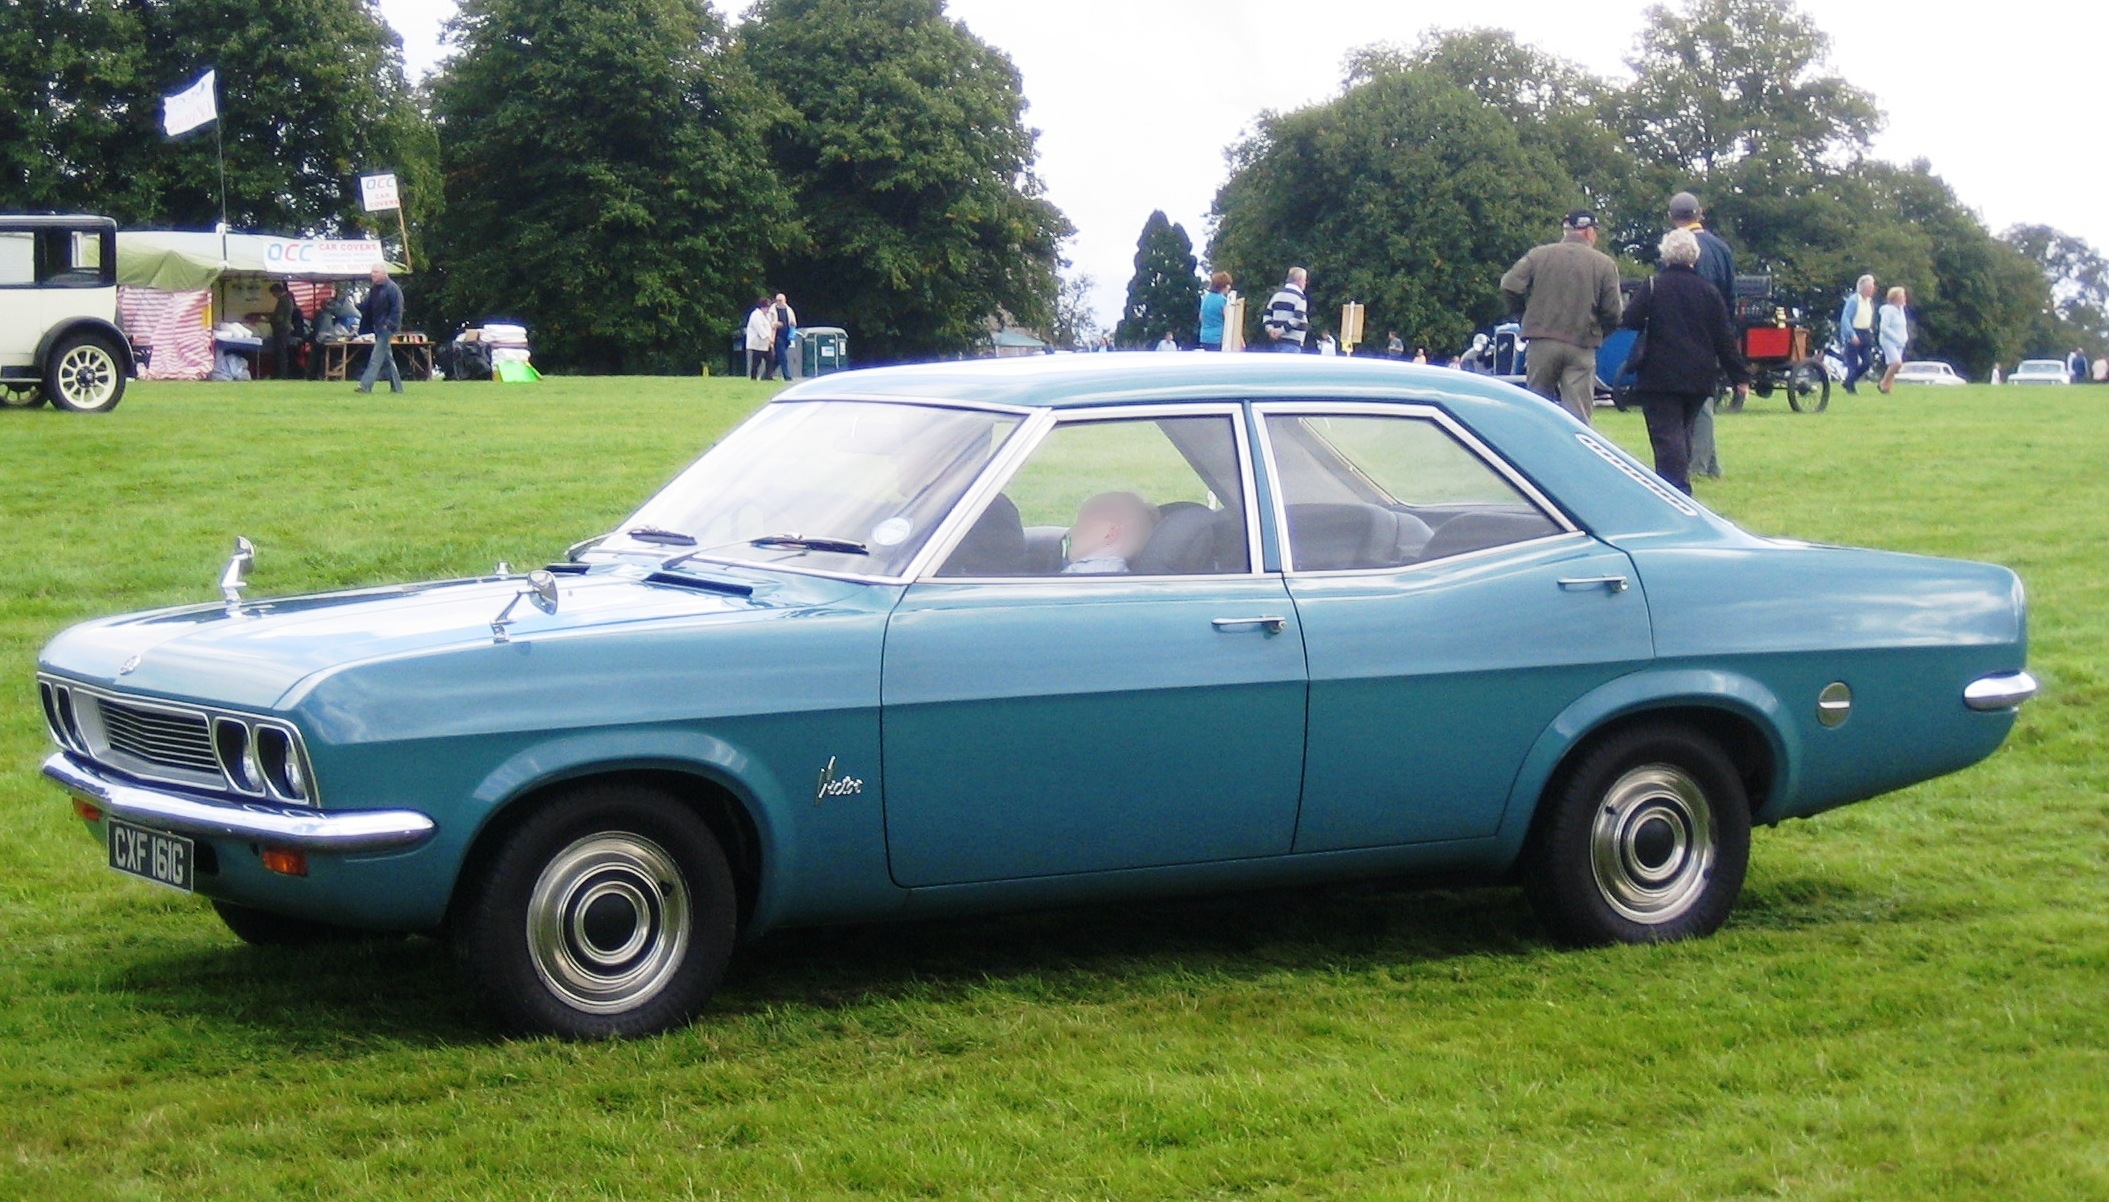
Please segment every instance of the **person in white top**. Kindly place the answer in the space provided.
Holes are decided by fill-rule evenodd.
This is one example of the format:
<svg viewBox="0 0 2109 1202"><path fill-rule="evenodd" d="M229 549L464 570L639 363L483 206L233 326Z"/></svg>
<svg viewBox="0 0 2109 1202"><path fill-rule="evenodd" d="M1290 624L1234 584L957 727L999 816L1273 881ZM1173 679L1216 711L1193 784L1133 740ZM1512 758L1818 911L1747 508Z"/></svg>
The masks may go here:
<svg viewBox="0 0 2109 1202"><path fill-rule="evenodd" d="M1175 352L1180 349L1172 333L1168 329L1154 349L1160 352Z"/></svg>
<svg viewBox="0 0 2109 1202"><path fill-rule="evenodd" d="M768 374L776 327L771 299L761 295L750 313L745 326L745 343L750 381L764 379Z"/></svg>

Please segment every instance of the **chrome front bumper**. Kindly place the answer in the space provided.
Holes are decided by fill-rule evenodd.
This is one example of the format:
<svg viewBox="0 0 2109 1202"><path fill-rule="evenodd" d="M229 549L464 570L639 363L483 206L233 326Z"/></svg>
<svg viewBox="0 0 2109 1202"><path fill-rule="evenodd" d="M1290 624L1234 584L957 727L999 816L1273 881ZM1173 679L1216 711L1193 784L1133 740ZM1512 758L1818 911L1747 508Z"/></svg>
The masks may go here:
<svg viewBox="0 0 2109 1202"><path fill-rule="evenodd" d="M405 810L327 812L250 803L214 803L104 778L63 751L50 756L42 765L43 774L66 790L93 803L111 817L170 832L247 841L319 852L370 852L406 848L426 840L438 829L428 815Z"/></svg>
<svg viewBox="0 0 2109 1202"><path fill-rule="evenodd" d="M1996 711L2016 708L2037 694L2039 687L2038 683L2028 672L2012 672L1988 675L1972 681L1964 690L1963 700L1970 709L1978 711Z"/></svg>

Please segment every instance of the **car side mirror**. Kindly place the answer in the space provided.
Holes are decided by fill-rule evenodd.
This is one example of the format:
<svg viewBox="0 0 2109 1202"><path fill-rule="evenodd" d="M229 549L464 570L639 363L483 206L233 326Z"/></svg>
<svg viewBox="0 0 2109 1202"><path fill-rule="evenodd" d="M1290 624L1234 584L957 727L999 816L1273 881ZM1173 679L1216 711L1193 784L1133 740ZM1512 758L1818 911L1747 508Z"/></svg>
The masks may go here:
<svg viewBox="0 0 2109 1202"><path fill-rule="evenodd" d="M535 608L546 614L555 614L559 606L558 584L555 574L545 569L537 569L529 573L526 587L512 597L491 623L494 643L504 644L510 641L507 628L514 620L510 615L522 598L528 598Z"/></svg>

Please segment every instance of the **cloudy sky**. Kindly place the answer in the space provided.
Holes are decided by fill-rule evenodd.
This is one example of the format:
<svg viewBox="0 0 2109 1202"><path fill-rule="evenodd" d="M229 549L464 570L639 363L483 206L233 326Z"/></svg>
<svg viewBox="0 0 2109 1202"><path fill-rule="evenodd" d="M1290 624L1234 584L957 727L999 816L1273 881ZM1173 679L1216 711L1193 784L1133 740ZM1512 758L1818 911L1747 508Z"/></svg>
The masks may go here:
<svg viewBox="0 0 2109 1202"><path fill-rule="evenodd" d="M1622 77L1646 6L1641 0L1512 0L1486 7L1391 0L1339 0L1289 7L1276 0L1072 0L1056 5L1009 0L949 0L950 13L1011 57L1023 73L1029 123L1041 131L1040 176L1079 232L1066 249L1077 268L1094 276L1101 322L1117 315L1141 225L1159 207L1204 245L1208 205L1225 174L1223 153L1260 111L1293 109L1337 94L1347 51L1375 41L1413 42L1426 28L1493 25L1607 76ZM2016 222L2045 222L2109 247L2109 132L2103 129L2101 57L2109 50L2109 6L2094 0L2014 0L1974 6L1877 4L1859 0L1802 0L1802 6L1833 39L1832 67L1873 94L1889 118L1876 154L1901 163L1923 156L1996 231ZM389 22L403 35L412 77L431 69L447 51L438 39L454 0L378 0ZM716 7L735 15L744 2Z"/></svg>

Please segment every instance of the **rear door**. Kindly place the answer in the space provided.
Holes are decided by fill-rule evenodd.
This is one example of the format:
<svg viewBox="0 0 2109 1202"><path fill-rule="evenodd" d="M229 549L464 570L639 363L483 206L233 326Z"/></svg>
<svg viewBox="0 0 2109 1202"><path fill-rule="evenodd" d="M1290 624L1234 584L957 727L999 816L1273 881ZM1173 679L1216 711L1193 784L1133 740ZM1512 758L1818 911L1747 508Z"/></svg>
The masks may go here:
<svg viewBox="0 0 2109 1202"><path fill-rule="evenodd" d="M1523 478L1439 410L1433 408L1286 403L1256 406L1277 502L1288 588L1303 626L1311 683L1304 797L1295 848L1302 852L1469 839L1493 835L1521 760L1545 728L1576 696L1644 664L1653 654L1648 615L1636 573L1626 555L1578 530Z"/></svg>

